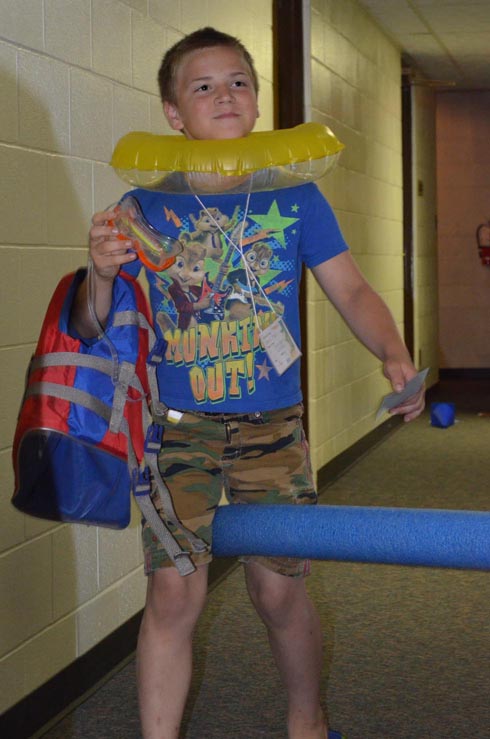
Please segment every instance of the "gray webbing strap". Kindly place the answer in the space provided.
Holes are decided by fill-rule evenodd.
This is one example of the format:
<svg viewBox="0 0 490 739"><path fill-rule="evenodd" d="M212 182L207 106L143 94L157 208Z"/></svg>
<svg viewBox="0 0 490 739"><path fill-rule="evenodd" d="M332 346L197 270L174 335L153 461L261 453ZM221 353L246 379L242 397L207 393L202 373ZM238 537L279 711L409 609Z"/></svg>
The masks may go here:
<svg viewBox="0 0 490 739"><path fill-rule="evenodd" d="M25 397L41 394L58 398L81 406L92 411L101 417L109 423L111 415L111 407L91 394L77 388L50 382L41 381L37 383L32 383L26 390Z"/></svg>
<svg viewBox="0 0 490 739"><path fill-rule="evenodd" d="M119 364L118 379L115 387L112 405L112 412L109 427L111 432L118 433L123 418L125 406L128 399L128 389L135 375L135 366L131 363L125 361Z"/></svg>
<svg viewBox="0 0 490 739"><path fill-rule="evenodd" d="M159 398L159 393L157 375L157 367L155 363L146 362L148 382L150 389L151 404L154 415L164 416L168 408Z"/></svg>
<svg viewBox="0 0 490 739"><path fill-rule="evenodd" d="M135 325L147 331L148 335L149 349L152 350L155 344L156 336L152 326L148 321L144 314L134 311L121 311L114 315L113 326L130 325ZM159 415L163 415L167 409L166 405L160 401L156 373L156 366L147 362L147 374L150 391L152 407L155 413Z"/></svg>
<svg viewBox="0 0 490 739"><path fill-rule="evenodd" d="M29 365L29 374L36 370L62 366L71 367L81 367L98 371L108 376L113 376L113 361L100 357L92 355L86 355L73 352L53 352L33 357ZM140 379L134 372L134 365L129 362L124 362L120 364L126 364L133 368L131 379L128 385L138 391L142 396L145 395Z"/></svg>
<svg viewBox="0 0 490 739"><path fill-rule="evenodd" d="M134 495L135 499L145 520L146 520L157 537L162 544L175 565L180 575L184 576L190 574L196 570L189 553L182 550L180 546L174 538L169 530L165 525L158 513L149 495Z"/></svg>
<svg viewBox="0 0 490 739"><path fill-rule="evenodd" d="M190 554L182 549L158 513L151 497L151 488L149 480L143 484L135 481L134 473L139 471L138 465L133 448L126 420L123 416L121 429L128 437L128 465L132 478L134 498L144 519L148 521L150 526L176 567L181 577L190 574L196 569L190 558ZM151 417L145 403L146 413L143 417L147 427L151 421Z"/></svg>
<svg viewBox="0 0 490 739"><path fill-rule="evenodd" d="M112 376L114 368L112 361L100 357L70 352L58 352L41 355L34 357L29 368L29 372L50 367L64 366L69 367L81 367L98 371L108 376ZM121 362L118 368L118 375L115 387L111 415L109 421L110 432L118 433L120 428L128 395L128 388L132 386L143 398L145 394L140 380L135 373L135 366L129 362ZM73 402L77 402L74 397L63 395L64 399ZM84 402L83 406L89 408L88 404ZM63 397L58 392L56 397ZM89 410L96 410L93 406Z"/></svg>
<svg viewBox="0 0 490 739"><path fill-rule="evenodd" d="M131 436L129 431L129 427L127 421L125 417L123 417L121 423L121 431L125 436L127 440L127 444L128 458L127 462L131 477L133 480L133 474L139 470L138 461L134 449Z"/></svg>
<svg viewBox="0 0 490 739"><path fill-rule="evenodd" d="M82 354L75 352L52 352L41 355L34 356L29 367L29 372L50 367L65 366L82 367L96 370L109 376L113 375L113 361L100 357L87 354Z"/></svg>
<svg viewBox="0 0 490 739"><path fill-rule="evenodd" d="M158 469L157 456L157 451L153 452L145 451L145 459L152 474L152 478L160 497L164 515L175 527L181 530L190 544L194 552L199 553L203 553L207 551L208 547L205 542L184 526L177 516L170 493Z"/></svg>
<svg viewBox="0 0 490 739"><path fill-rule="evenodd" d="M148 468L152 475L151 486L149 480L147 486L135 485L134 497L143 517L149 524L152 530L158 538L176 567L180 575L184 576L191 573L196 569L192 562L189 553L182 549L158 513L150 493L153 487L153 492L157 492L165 515L169 506L165 506L160 489L157 485L148 463ZM143 428L148 429L153 421L147 405L142 404L142 418ZM170 506L173 512L173 518L181 529L181 523L177 518L169 492L162 480L156 463L157 476L166 492L166 500L170 500ZM145 453L145 462L149 462L148 455L156 460L157 450L152 454ZM148 489L147 493L142 494L142 489ZM167 520L173 520L169 516Z"/></svg>
<svg viewBox="0 0 490 739"><path fill-rule="evenodd" d="M120 311L115 314L113 320L113 325L117 327L124 325L134 325L139 327L148 331L149 335L153 335L153 342L154 340L154 330L144 314L138 311L129 310L127 311Z"/></svg>
<svg viewBox="0 0 490 739"><path fill-rule="evenodd" d="M202 553L208 551L208 546L205 542L184 526L176 514L171 495L160 473L158 466L157 456L161 446L161 441L155 442L153 449L151 442L147 439L145 446L145 458L152 476L154 492L158 492L164 517L183 533L191 546L193 552ZM172 548L166 548L167 553L172 557L175 565L181 574L189 574L183 572L179 561L184 557L189 558L188 554L182 550L169 531L150 499L152 509L146 508L149 515L143 514L155 533L161 538L157 531L162 532L162 528L169 533L172 538ZM152 410L154 415L164 416L168 410L166 404L160 401L157 376L157 364L162 361L163 357L156 355L146 363L147 375L150 391ZM155 346L156 336L152 327L143 314L138 314L140 321L139 326L148 330L149 347L150 353ZM150 416L144 423L144 427L148 429L153 420ZM195 569L190 559L188 560L192 568L189 572ZM179 550L179 554L174 555L175 547Z"/></svg>
<svg viewBox="0 0 490 739"><path fill-rule="evenodd" d="M187 575L194 571L195 567L188 552L184 551L177 542L159 514L149 493L141 494L137 485L134 496L144 518L160 541L181 575ZM162 479L158 468L157 455L160 449L161 442L156 443L154 448L150 452L151 442L147 440L145 454L145 459L151 472L155 492L158 492L164 517L185 534L194 552L207 552L207 545L182 525L176 514L171 496L166 485ZM150 351L155 347L156 337L151 325L143 314L135 311L121 311L114 315L113 326L134 325L148 332L148 343ZM158 383L156 373L156 364L147 362L146 367L153 409L163 415L167 407L159 399ZM143 428L148 430L152 422L152 418L147 407L144 403L142 407L143 421ZM122 384L124 377L122 371L119 379ZM117 388L116 393L123 388L121 383Z"/></svg>

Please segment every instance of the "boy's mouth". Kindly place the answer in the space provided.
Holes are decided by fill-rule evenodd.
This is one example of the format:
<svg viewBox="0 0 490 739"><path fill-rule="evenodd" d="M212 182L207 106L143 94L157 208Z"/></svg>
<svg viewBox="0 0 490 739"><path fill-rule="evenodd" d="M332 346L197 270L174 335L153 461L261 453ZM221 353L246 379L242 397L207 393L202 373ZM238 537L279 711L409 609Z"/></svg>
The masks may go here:
<svg viewBox="0 0 490 739"><path fill-rule="evenodd" d="M215 115L215 119L221 119L236 118L240 116L236 113L232 112L227 112L229 113L223 113L216 116Z"/></svg>

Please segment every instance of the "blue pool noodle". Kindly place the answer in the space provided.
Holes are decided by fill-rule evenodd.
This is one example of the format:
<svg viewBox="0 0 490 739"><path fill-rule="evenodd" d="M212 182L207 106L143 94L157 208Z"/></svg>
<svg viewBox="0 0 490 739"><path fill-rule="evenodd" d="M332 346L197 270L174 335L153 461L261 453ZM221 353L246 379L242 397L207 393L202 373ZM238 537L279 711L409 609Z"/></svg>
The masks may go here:
<svg viewBox="0 0 490 739"><path fill-rule="evenodd" d="M282 556L323 560L482 570L490 570L490 512L346 506L253 505L224 505L217 510L213 526L213 554L231 557L242 555Z"/></svg>

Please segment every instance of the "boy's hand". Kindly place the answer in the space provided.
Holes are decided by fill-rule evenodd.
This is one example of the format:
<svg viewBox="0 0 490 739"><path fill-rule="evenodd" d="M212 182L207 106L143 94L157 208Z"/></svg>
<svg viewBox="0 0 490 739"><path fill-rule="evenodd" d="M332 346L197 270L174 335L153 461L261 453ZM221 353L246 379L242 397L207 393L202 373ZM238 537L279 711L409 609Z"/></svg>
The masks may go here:
<svg viewBox="0 0 490 739"><path fill-rule="evenodd" d="M116 211L108 210L93 214L92 224L89 234L89 248L95 271L100 279L111 281L115 278L119 271L121 265L134 261L137 256L134 251L130 251L133 245L131 240L121 239L121 234L113 224L114 220L117 216Z"/></svg>
<svg viewBox="0 0 490 739"><path fill-rule="evenodd" d="M395 392L401 392L405 386L407 382L417 375L417 371L411 361L401 360L387 360L383 366L383 371L386 377L390 382ZM399 405L394 407L390 411L390 415L403 415L405 423L411 421L418 417L423 411L425 407L425 385L422 385L419 391L407 399Z"/></svg>

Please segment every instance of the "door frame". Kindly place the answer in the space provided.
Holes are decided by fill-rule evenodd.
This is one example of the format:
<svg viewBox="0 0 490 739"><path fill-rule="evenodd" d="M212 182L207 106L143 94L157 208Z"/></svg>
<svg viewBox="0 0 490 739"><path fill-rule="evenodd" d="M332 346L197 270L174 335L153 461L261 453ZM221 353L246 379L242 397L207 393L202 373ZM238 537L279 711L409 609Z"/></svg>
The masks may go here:
<svg viewBox="0 0 490 739"><path fill-rule="evenodd" d="M409 352L415 364L417 359L414 355L414 252L413 246L414 238L413 230L414 226L413 207L414 196L413 189L413 152L412 129L412 86L409 74L403 73L401 83L402 105L402 170L403 192L403 283L404 299L403 303L404 311L404 339Z"/></svg>
<svg viewBox="0 0 490 739"><path fill-rule="evenodd" d="M293 127L305 122L305 72L304 13L309 7L309 3L298 0L273 0L273 53L274 75L274 126L279 129ZM304 410L303 422L306 429L308 428L308 355L306 283L306 270L303 270L300 286L299 298L300 312L300 326L302 341L301 381L303 394Z"/></svg>

